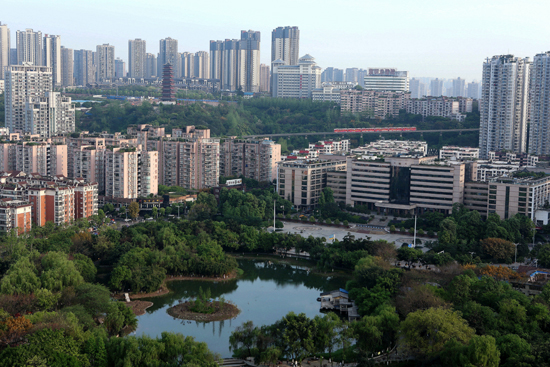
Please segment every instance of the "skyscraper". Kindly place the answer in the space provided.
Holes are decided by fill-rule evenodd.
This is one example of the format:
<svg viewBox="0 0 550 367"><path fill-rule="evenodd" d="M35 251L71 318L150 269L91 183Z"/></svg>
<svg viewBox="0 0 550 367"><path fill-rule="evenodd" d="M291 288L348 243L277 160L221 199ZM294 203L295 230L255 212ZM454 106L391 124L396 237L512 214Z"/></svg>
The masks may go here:
<svg viewBox="0 0 550 367"><path fill-rule="evenodd" d="M155 55L147 52L146 57L146 68L145 77L148 78L152 78L152 77L157 75L157 59Z"/></svg>
<svg viewBox="0 0 550 367"><path fill-rule="evenodd" d="M0 22L0 80L4 80L4 68L10 65L10 31L8 27Z"/></svg>
<svg viewBox="0 0 550 367"><path fill-rule="evenodd" d="M194 76L194 53L184 52L181 55L181 67L182 77L186 78L190 78Z"/></svg>
<svg viewBox="0 0 550 367"><path fill-rule="evenodd" d="M288 65L297 65L299 57L299 38L300 32L297 26L288 26L284 27L278 27L272 31L272 43L271 60L272 62L279 59L283 61Z"/></svg>
<svg viewBox="0 0 550 367"><path fill-rule="evenodd" d="M197 51L194 56L194 76L198 78L210 79L210 59L208 51Z"/></svg>
<svg viewBox="0 0 550 367"><path fill-rule="evenodd" d="M411 98L423 98L426 94L426 85L420 81L420 79L413 78L410 80L410 84Z"/></svg>
<svg viewBox="0 0 550 367"><path fill-rule="evenodd" d="M479 99L479 95L480 83L474 82L472 82L467 84L467 93L466 93L468 98L477 99Z"/></svg>
<svg viewBox="0 0 550 367"><path fill-rule="evenodd" d="M51 68L43 66L35 66L28 62L23 65L14 65L7 67L5 75L5 126L9 128L10 132L17 132L37 134L43 137L50 137L56 134L74 131L75 111L69 97L63 97L58 93L53 92Z"/></svg>
<svg viewBox="0 0 550 367"><path fill-rule="evenodd" d="M238 40L232 39L234 40L226 39L223 44L222 69L222 82L221 80L222 89L233 91L237 90L237 60L238 44Z"/></svg>
<svg viewBox="0 0 550 367"><path fill-rule="evenodd" d="M453 78L452 85L452 97L464 97L465 95L465 80L460 78L454 79Z"/></svg>
<svg viewBox="0 0 550 367"><path fill-rule="evenodd" d="M168 38L159 40L159 52L157 64L158 70L158 76L163 75L163 68L165 64L169 63L176 67L177 63L176 58L177 60L178 54L178 41L169 37Z"/></svg>
<svg viewBox="0 0 550 367"><path fill-rule="evenodd" d="M269 92L270 90L270 81L271 77L270 73L270 69L269 65L264 64L260 64L260 91L263 92Z"/></svg>
<svg viewBox="0 0 550 367"><path fill-rule="evenodd" d="M430 95L432 96L439 97L443 95L443 82L444 81L437 78L430 81Z"/></svg>
<svg viewBox="0 0 550 367"><path fill-rule="evenodd" d="M128 76L131 78L144 78L146 75L146 63L147 59L146 46L146 40L136 39L134 40L129 40L129 56L128 60L129 66L129 71Z"/></svg>
<svg viewBox="0 0 550 367"><path fill-rule="evenodd" d="M111 45L106 44L96 46L96 50L97 64L96 62L97 81L100 82L110 81L115 78L115 47Z"/></svg>
<svg viewBox="0 0 550 367"><path fill-rule="evenodd" d="M243 92L250 92L254 93L259 92L260 82L260 43L261 37L259 31L243 31L241 33L241 39L238 43L238 69L237 73L238 83L238 87L242 87Z"/></svg>
<svg viewBox="0 0 550 367"><path fill-rule="evenodd" d="M74 78L76 86L84 86L95 81L95 76L93 58L93 51L89 50L75 50L74 53Z"/></svg>
<svg viewBox="0 0 550 367"><path fill-rule="evenodd" d="M480 157L486 159L490 151L498 151L505 150L517 153L524 153L526 149L526 128L528 113L528 86L530 63L529 58L521 58L510 55L498 55L488 59L483 63L482 90L480 102L480 116L481 114L479 143L480 151Z"/></svg>
<svg viewBox="0 0 550 367"><path fill-rule="evenodd" d="M550 99L550 50L549 52L538 54L534 57L530 74L530 123L529 146L529 153L537 155L550 155L550 107L549 103Z"/></svg>
<svg viewBox="0 0 550 367"><path fill-rule="evenodd" d="M14 65L18 64L17 55L17 49L15 48L11 48L10 50L9 59L9 63L10 65Z"/></svg>
<svg viewBox="0 0 550 367"><path fill-rule="evenodd" d="M358 81L358 68L347 68L346 71L345 77L345 81L357 83Z"/></svg>
<svg viewBox="0 0 550 367"><path fill-rule="evenodd" d="M74 85L74 70L73 53L73 49L69 48L61 47L61 69L62 73L61 78L61 84L63 87L72 86Z"/></svg>
<svg viewBox="0 0 550 367"><path fill-rule="evenodd" d="M224 45L223 41L216 41L210 40L210 78L215 79L221 79L222 71L223 49L223 45Z"/></svg>
<svg viewBox="0 0 550 367"><path fill-rule="evenodd" d="M43 60L43 46L42 33L39 31L35 32L31 29L27 29L24 31L17 31L16 34L17 56L17 61L20 65L25 62L29 62L37 66L42 66Z"/></svg>
<svg viewBox="0 0 550 367"><path fill-rule="evenodd" d="M122 78L126 77L126 64L122 59L118 58L116 58L115 61L115 77L118 78Z"/></svg>
<svg viewBox="0 0 550 367"><path fill-rule="evenodd" d="M61 66L61 45L60 36L56 35L50 35L46 34L43 41L43 61L41 65L53 68L52 69L52 80L54 88L61 86L62 73Z"/></svg>

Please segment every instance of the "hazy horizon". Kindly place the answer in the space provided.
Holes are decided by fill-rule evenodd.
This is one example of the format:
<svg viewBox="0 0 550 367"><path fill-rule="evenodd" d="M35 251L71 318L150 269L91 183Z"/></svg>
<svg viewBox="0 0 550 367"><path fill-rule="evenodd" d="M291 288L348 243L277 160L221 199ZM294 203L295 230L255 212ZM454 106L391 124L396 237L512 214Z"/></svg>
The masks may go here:
<svg viewBox="0 0 550 367"><path fill-rule="evenodd" d="M298 26L300 30L300 55L311 54L322 69L328 67L347 68L392 67L409 71L411 77L419 78L426 77L450 79L460 77L469 82L475 79L480 82L482 64L485 58L501 54L513 54L520 57L531 57L550 48L550 26L545 18L550 5L540 0L531 1L528 6L519 7L517 2L465 0L461 3L445 4L440 1L426 0L419 2L392 0L384 2L366 1L344 1L330 7L318 2L309 1L291 2L287 0L252 7L250 3L239 0L229 3L218 0L192 3L165 0L161 7L142 0L110 2L103 0L85 3L56 0L48 1L24 1L5 3L0 21L10 28L12 45L14 49L16 31L28 28L47 34L61 35L62 44L67 48L95 50L96 45L107 43L115 46L115 56L128 62L128 39L140 38L147 40L147 52L157 54L160 39L170 37L178 40L179 52L209 51L209 41L239 38L241 30L261 31L261 63L271 64L271 31L278 26Z"/></svg>

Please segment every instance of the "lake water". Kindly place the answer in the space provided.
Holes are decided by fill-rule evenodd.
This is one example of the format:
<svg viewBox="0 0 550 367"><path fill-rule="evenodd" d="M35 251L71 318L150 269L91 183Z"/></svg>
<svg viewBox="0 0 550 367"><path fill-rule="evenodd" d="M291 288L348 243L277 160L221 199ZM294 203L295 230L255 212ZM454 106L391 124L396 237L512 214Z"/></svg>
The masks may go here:
<svg viewBox="0 0 550 367"><path fill-rule="evenodd" d="M307 268L284 264L268 264L264 261L239 260L239 267L244 270L244 274L240 279L224 282L198 281L170 281L168 285L172 292L167 295L148 299L155 304L146 310L146 314L138 317L138 327L133 335L145 334L155 338L165 331L175 332L194 337L197 341L206 342L212 351L228 358L232 354L229 350L229 338L232 331L246 321L251 320L255 326L271 324L283 317L289 312L304 313L311 318L320 313L319 304L316 300L320 293L344 287L347 279L335 277L325 277L307 272ZM241 312L235 319L222 321L206 322L187 321L174 318L167 314L167 309L198 294L200 286L204 290L210 287L212 298L223 296L237 305Z"/></svg>

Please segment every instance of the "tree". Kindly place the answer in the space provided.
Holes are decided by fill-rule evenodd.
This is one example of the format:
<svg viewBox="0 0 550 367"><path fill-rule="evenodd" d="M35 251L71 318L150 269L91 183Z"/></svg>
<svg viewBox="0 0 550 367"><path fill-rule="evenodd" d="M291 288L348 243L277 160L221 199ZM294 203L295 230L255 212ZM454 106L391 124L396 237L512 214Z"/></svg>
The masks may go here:
<svg viewBox="0 0 550 367"><path fill-rule="evenodd" d="M157 207L153 207L152 210L152 216L153 218L157 218L158 216L158 209Z"/></svg>
<svg viewBox="0 0 550 367"><path fill-rule="evenodd" d="M535 359L531 352L531 345L524 339L515 334L508 334L502 336L497 339L498 348L501 354L502 366L507 367L524 367L533 366Z"/></svg>
<svg viewBox="0 0 550 367"><path fill-rule="evenodd" d="M314 322L303 313L297 315L293 312L290 312L274 325L278 335L282 347L284 345L286 354L297 361L302 361L306 356L314 351L314 346L315 326Z"/></svg>
<svg viewBox="0 0 550 367"><path fill-rule="evenodd" d="M49 252L41 259L41 263L43 271L40 277L43 287L48 289L54 292L61 291L63 288L71 286L76 286L84 283L84 279L76 267L74 262L69 260L66 254L59 252Z"/></svg>
<svg viewBox="0 0 550 367"><path fill-rule="evenodd" d="M139 213L140 210L139 205L137 202L133 201L134 202L131 202L128 208L128 210L129 214L132 219L136 219L138 217Z"/></svg>
<svg viewBox="0 0 550 367"><path fill-rule="evenodd" d="M40 279L36 276L37 270L33 263L31 263L28 257L22 257L9 268L8 272L4 275L0 281L0 290L3 294L7 294L11 295L16 294L28 294L33 293L40 288L41 284Z"/></svg>
<svg viewBox="0 0 550 367"><path fill-rule="evenodd" d="M86 282L94 282L97 274L97 270L92 260L88 256L81 254L73 254L73 261L77 269L80 273Z"/></svg>
<svg viewBox="0 0 550 367"><path fill-rule="evenodd" d="M408 266L410 267L412 263L418 261L418 260L422 255L422 251L418 249L407 247L402 247L397 250L397 256L398 260L402 261L406 261Z"/></svg>
<svg viewBox="0 0 550 367"><path fill-rule="evenodd" d="M320 354L328 350L329 354L329 358L332 358L332 353L337 343L338 337L338 332L342 322L340 318L334 312L330 312L323 316L316 316L313 321L316 327L314 342L316 352ZM320 364L322 366L322 359Z"/></svg>
<svg viewBox="0 0 550 367"><path fill-rule="evenodd" d="M229 339L230 347L230 351L233 351L245 349L247 352L246 356L252 356L252 352L251 349L255 344L258 337L259 330L255 328L252 321L245 321L242 325L237 327L231 334Z"/></svg>
<svg viewBox="0 0 550 367"><path fill-rule="evenodd" d="M486 238L480 241L483 250L485 254L494 259L500 261L505 261L511 263L514 257L515 250L515 246L512 242L499 238Z"/></svg>
<svg viewBox="0 0 550 367"><path fill-rule="evenodd" d="M454 339L462 343L468 343L474 334L474 331L460 315L457 311L441 308L431 308L426 310L420 310L409 314L401 324L400 328L406 344L412 352L424 356L432 355L441 352L447 342Z"/></svg>
<svg viewBox="0 0 550 367"><path fill-rule="evenodd" d="M492 336L476 336L478 335L472 337L467 345L463 345L454 339L447 343L444 350L441 354L442 360L446 365L453 366L458 366L469 367L473 366L480 367L498 367L500 362L500 353L497 347L495 340Z"/></svg>
<svg viewBox="0 0 550 367"><path fill-rule="evenodd" d="M108 289L102 285L85 283L75 287L75 302L83 306L90 315L96 318L104 314L108 311L108 306L110 298L110 293Z"/></svg>

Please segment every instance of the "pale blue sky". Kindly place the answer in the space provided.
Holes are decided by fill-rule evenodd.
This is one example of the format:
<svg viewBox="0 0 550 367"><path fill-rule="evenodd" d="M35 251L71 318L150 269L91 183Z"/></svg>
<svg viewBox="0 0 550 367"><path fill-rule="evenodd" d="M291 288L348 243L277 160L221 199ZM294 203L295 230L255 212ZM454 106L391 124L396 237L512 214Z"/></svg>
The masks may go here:
<svg viewBox="0 0 550 367"><path fill-rule="evenodd" d="M301 30L300 55L310 53L321 67L396 67L401 70L408 70L413 77L427 77L480 79L482 61L488 56L509 53L524 57L533 57L536 53L550 50L550 0L465 0L459 1L437 0L348 0L332 1L290 0L268 1L218 0L203 1L175 0L148 1L138 0L27 0L5 1L1 5L0 20L11 28L13 42L16 30L31 28L50 34L60 34L64 46L76 49L95 49L96 45L106 43L115 44L116 56L127 61L128 39L141 38L147 41L148 52L157 53L159 39L167 37L178 39L180 52L207 50L211 39L239 38L241 30L253 29L262 33L261 61L269 64L271 31L278 26L295 25Z"/></svg>

